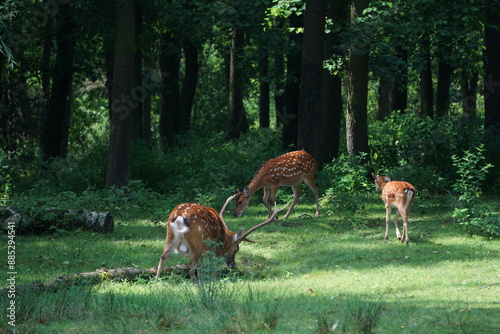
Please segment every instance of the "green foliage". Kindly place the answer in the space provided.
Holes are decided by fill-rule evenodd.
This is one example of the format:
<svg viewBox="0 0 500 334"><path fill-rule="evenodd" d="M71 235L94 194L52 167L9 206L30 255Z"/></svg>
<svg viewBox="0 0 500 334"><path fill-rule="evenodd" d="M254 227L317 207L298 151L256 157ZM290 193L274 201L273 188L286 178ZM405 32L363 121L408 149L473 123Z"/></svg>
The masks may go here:
<svg viewBox="0 0 500 334"><path fill-rule="evenodd" d="M367 194L371 188L372 184L368 182L367 173L367 168L359 163L365 159L365 155L353 156L343 154L330 164L326 165L318 177L318 183L327 188L326 189L320 201L321 205L327 207L330 215L332 211L352 213L357 211L363 209Z"/></svg>
<svg viewBox="0 0 500 334"><path fill-rule="evenodd" d="M482 193L481 187L489 170L493 165L484 162L484 146L482 145L475 150L465 151L463 156L459 157L455 155L452 157L459 176L453 185L453 189L459 196L454 213L454 217L458 223L465 226L467 231L471 235L480 235L494 237L500 237L500 215L489 207L478 203L479 198Z"/></svg>
<svg viewBox="0 0 500 334"><path fill-rule="evenodd" d="M444 194L453 182L455 169L452 163L452 156L459 154L464 150L471 149L478 146L482 137L483 129L482 124L477 120L467 120L461 117L452 117L435 120L428 118L421 119L410 113L394 113L383 122L374 122L370 125L369 134L369 142L372 153L371 162L375 170L380 173L384 171L394 175L402 176L398 179L403 179L412 183L420 193L425 195Z"/></svg>

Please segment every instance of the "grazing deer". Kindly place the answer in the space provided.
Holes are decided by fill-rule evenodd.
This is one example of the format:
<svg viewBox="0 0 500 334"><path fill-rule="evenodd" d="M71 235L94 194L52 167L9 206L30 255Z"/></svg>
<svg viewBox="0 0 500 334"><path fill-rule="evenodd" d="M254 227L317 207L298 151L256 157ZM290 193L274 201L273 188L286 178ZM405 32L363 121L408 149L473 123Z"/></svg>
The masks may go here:
<svg viewBox="0 0 500 334"><path fill-rule="evenodd" d="M395 218L394 223L395 225L397 238L402 242L406 242L407 246L409 242L408 229L408 217L415 197L416 191L414 187L410 183L402 181L393 181L388 177L379 175L372 173L377 190L382 190L382 198L386 207L386 229L384 239L385 241L388 237L388 233L390 218L392 207L396 207ZM401 235L398 226L398 216L401 215L403 219L403 235Z"/></svg>
<svg viewBox="0 0 500 334"><path fill-rule="evenodd" d="M235 210L234 215L239 218L247 207L250 199L255 192L264 186L263 202L268 209L268 217L271 217L271 212L272 204L275 204L276 193L279 186L291 186L294 196L293 201L284 218L286 219L290 214L300 197L300 185L303 181L309 186L314 193L316 201L316 217L319 217L318 192L318 188L314 180L317 167L317 163L313 157L304 150L300 150L287 153L266 161L258 169L250 183L241 192L236 190Z"/></svg>
<svg viewBox="0 0 500 334"><path fill-rule="evenodd" d="M232 232L228 227L223 217L223 213L229 202L237 195L232 195L226 201L219 214L212 208L193 203L184 203L175 207L170 214L167 224L167 232L164 249L157 268L156 281L159 278L163 265L173 251L180 253L189 258L190 278L194 281L196 267L201 261L203 254L209 250L210 246L206 241L211 241L216 243L213 250L216 256L223 257L224 261L229 268L235 268L235 255L239 250L239 246L242 241L257 242L246 238L251 233L257 229L275 220L276 214L285 208L276 209L269 219L251 228L245 232L242 227L237 233ZM198 273L198 279L202 276Z"/></svg>

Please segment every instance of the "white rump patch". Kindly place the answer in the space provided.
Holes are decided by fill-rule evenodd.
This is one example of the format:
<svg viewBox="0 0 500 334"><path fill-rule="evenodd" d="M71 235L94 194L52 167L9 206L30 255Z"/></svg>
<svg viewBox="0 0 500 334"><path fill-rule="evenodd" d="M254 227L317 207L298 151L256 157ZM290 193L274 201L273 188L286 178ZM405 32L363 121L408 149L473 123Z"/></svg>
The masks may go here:
<svg viewBox="0 0 500 334"><path fill-rule="evenodd" d="M188 226L185 218L181 216L178 216L174 221L170 223L171 228L172 228L175 235L187 233L189 230L189 226Z"/></svg>

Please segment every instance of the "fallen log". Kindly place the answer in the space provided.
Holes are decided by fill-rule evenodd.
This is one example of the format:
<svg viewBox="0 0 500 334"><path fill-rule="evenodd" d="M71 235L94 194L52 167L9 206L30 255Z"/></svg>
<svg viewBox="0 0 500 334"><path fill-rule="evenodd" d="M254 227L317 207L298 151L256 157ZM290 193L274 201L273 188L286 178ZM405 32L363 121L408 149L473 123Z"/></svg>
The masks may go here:
<svg viewBox="0 0 500 334"><path fill-rule="evenodd" d="M141 278L144 279L153 279L156 275L157 268L153 267L148 269L143 269L136 267L123 268L109 269L104 268L98 269L92 272L88 272L59 276L55 280L48 282L44 282L36 281L26 285L15 286L16 294L28 291L41 292L39 293L50 292L55 292L62 288L77 285L95 285L105 281L130 281ZM185 265L179 265L177 266L164 267L162 270L162 276L170 276L174 274L178 274L182 277L189 278L189 267ZM11 288L0 290L0 293L5 293L12 292Z"/></svg>
<svg viewBox="0 0 500 334"><path fill-rule="evenodd" d="M0 220L3 230L15 230L16 234L38 234L48 232L53 232L59 230L73 231L77 229L89 230L96 232L109 232L113 231L114 223L112 215L108 212L89 211L79 210L72 210L53 208L38 209L36 208L26 208L4 207L0 209Z"/></svg>

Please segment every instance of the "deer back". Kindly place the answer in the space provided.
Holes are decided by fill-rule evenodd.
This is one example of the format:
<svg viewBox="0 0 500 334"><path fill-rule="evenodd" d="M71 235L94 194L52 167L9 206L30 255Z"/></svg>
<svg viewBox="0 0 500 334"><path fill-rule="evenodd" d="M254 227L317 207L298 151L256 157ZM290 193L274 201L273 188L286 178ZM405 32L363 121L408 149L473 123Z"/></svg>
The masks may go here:
<svg viewBox="0 0 500 334"><path fill-rule="evenodd" d="M397 206L402 203L405 207L409 207L412 203L416 192L414 187L410 183L403 181L391 181L390 177L374 174L376 173L372 173L374 178L377 189L382 190L382 198L384 202L393 206Z"/></svg>
<svg viewBox="0 0 500 334"><path fill-rule="evenodd" d="M300 183L304 177L315 174L317 168L317 164L314 158L310 154L303 150L286 153L275 158L267 160L266 162L262 164L252 180L254 182L260 182L262 186L277 185L284 185L288 186Z"/></svg>
<svg viewBox="0 0 500 334"><path fill-rule="evenodd" d="M176 238L182 231L182 241L189 249L189 253L193 253L200 257L210 246L215 246L214 249L217 255L223 255L231 243L231 240L234 239L234 233L229 230L224 222L216 211L212 208L195 203L183 203L174 208L169 217L168 233L172 234L171 238ZM175 225L179 217L183 217L185 222L183 229ZM182 252L182 248L177 250Z"/></svg>

